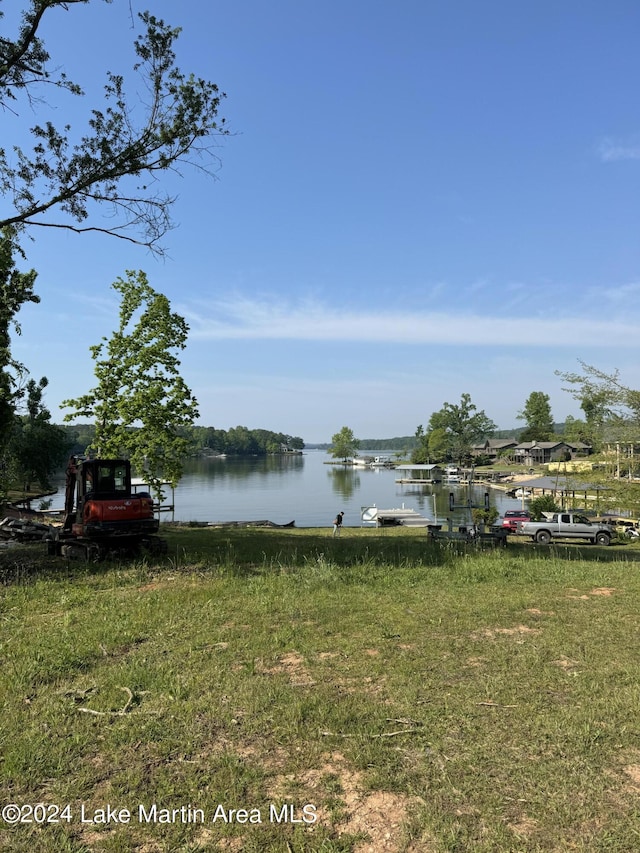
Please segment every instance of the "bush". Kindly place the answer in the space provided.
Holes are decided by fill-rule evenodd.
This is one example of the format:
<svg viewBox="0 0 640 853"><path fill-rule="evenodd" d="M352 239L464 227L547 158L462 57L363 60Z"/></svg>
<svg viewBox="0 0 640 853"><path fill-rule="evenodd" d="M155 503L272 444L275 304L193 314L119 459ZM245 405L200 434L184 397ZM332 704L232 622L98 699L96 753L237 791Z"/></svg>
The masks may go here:
<svg viewBox="0 0 640 853"><path fill-rule="evenodd" d="M472 511L472 517L475 525L482 523L489 527L494 523L499 516L499 511L494 507L490 507L489 509L479 508L474 508Z"/></svg>
<svg viewBox="0 0 640 853"><path fill-rule="evenodd" d="M560 508L556 503L552 495L543 495L533 499L529 503L529 509L532 515L533 520L538 521L543 518L543 513L550 512L559 512Z"/></svg>

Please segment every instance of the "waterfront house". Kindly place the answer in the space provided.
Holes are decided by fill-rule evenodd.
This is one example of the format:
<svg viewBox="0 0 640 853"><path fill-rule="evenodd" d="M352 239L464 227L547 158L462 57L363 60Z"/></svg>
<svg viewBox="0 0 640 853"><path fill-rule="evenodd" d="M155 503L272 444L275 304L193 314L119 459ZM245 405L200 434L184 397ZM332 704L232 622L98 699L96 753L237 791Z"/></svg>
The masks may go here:
<svg viewBox="0 0 640 853"><path fill-rule="evenodd" d="M533 441L520 443L514 449L514 460L520 464L527 465L539 465L553 462L569 460L579 456L587 456L591 451L590 446L581 442L571 443L563 441Z"/></svg>
<svg viewBox="0 0 640 853"><path fill-rule="evenodd" d="M492 438L472 446L472 454L474 457L485 456L489 458L492 463L496 461L499 456L503 455L507 455L511 456L511 453L518 444L518 440L515 438L492 439Z"/></svg>

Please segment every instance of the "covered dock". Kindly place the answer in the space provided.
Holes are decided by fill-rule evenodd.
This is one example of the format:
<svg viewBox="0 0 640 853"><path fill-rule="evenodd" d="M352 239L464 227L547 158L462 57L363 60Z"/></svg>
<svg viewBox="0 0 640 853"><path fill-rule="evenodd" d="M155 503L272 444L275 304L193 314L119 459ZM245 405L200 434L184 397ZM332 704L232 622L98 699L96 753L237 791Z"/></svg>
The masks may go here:
<svg viewBox="0 0 640 853"><path fill-rule="evenodd" d="M414 464L408 463L395 466L395 470L399 472L403 472L399 478L396 478L396 482L402 484L429 484L442 482L443 476L443 469L439 466L435 464Z"/></svg>
<svg viewBox="0 0 640 853"><path fill-rule="evenodd" d="M576 496L583 498L585 502L590 501L599 501L602 497L602 493L607 491L607 486L601 484L587 483L576 478L543 476L536 478L529 478L520 482L514 481L510 484L514 488L521 488L530 492L532 497L549 494L564 508L568 500L575 504Z"/></svg>

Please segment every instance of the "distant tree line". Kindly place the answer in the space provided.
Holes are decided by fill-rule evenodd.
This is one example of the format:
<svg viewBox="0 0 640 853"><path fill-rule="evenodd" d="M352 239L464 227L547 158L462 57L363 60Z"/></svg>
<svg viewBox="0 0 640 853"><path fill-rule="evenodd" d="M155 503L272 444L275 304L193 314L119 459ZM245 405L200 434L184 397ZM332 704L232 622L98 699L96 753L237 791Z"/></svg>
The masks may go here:
<svg viewBox="0 0 640 853"><path fill-rule="evenodd" d="M227 430L193 425L195 426L179 430L180 436L188 440L189 453L194 456L210 453L244 456L273 454L304 449L304 440L299 437L263 429L250 429L244 426L237 426ZM81 454L94 441L96 427L92 424L75 424L62 427L66 432L71 442L71 452Z"/></svg>
<svg viewBox="0 0 640 853"><path fill-rule="evenodd" d="M360 444L361 448L369 450L382 450L387 451L410 452L416 447L417 441L415 435L411 436L405 436L386 439L361 439Z"/></svg>
<svg viewBox="0 0 640 853"><path fill-rule="evenodd" d="M212 427L205 427L193 426L190 431L194 453L200 453L208 451L230 455L263 455L302 450L305 445L303 439L297 436L261 429L249 429L245 426L238 426L225 430Z"/></svg>

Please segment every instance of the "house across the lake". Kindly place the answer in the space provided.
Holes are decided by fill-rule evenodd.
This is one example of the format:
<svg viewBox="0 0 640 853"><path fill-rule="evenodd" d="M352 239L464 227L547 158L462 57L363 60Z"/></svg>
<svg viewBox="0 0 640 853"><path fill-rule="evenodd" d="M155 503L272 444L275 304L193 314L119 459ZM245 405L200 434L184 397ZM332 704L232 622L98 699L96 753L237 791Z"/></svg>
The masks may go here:
<svg viewBox="0 0 640 853"><path fill-rule="evenodd" d="M472 449L474 457L485 456L494 462L500 457L512 460L515 463L525 465L538 465L584 457L589 455L592 451L592 447L582 442L550 441L533 441L519 443L514 437L504 439L487 439L483 443L474 445Z"/></svg>
<svg viewBox="0 0 640 853"><path fill-rule="evenodd" d="M508 438L504 439L487 439L482 443L473 445L472 450L473 457L483 456L488 457L493 463L500 456L510 456L512 451L518 444L518 440L514 438Z"/></svg>

